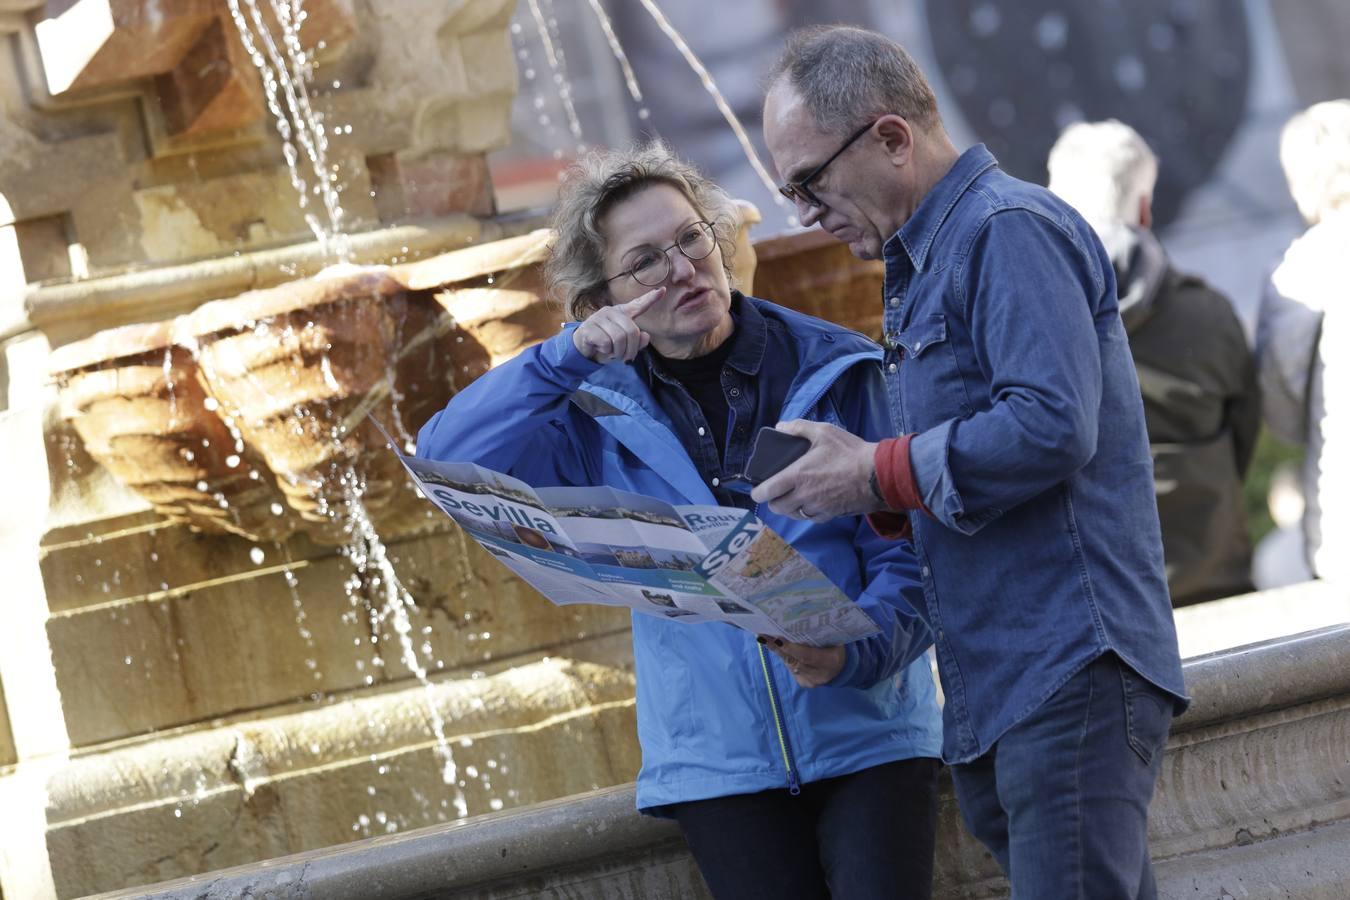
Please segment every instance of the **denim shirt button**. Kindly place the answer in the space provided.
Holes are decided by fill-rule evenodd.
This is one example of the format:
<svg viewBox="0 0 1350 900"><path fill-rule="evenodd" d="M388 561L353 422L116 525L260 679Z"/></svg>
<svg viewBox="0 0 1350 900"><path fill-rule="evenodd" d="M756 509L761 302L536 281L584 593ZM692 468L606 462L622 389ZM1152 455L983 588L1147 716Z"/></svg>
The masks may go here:
<svg viewBox="0 0 1350 900"><path fill-rule="evenodd" d="M921 572L922 576L926 578L930 575L930 570L928 566L923 566Z"/></svg>
<svg viewBox="0 0 1350 900"><path fill-rule="evenodd" d="M889 298L888 303L891 308L895 308L899 306L900 302L900 298L897 296L893 296Z"/></svg>
<svg viewBox="0 0 1350 900"><path fill-rule="evenodd" d="M896 363L893 362L888 365L888 370L890 373L894 373L898 371L898 367Z"/></svg>
<svg viewBox="0 0 1350 900"><path fill-rule="evenodd" d="M704 436L706 434L706 430L703 426L699 426L696 433L700 436Z"/></svg>
<svg viewBox="0 0 1350 900"><path fill-rule="evenodd" d="M718 487L720 484L720 479L717 477L713 477L711 480L711 485L714 487Z"/></svg>
<svg viewBox="0 0 1350 900"><path fill-rule="evenodd" d="M741 392L739 388L733 387L728 392L729 396L733 398L738 398Z"/></svg>

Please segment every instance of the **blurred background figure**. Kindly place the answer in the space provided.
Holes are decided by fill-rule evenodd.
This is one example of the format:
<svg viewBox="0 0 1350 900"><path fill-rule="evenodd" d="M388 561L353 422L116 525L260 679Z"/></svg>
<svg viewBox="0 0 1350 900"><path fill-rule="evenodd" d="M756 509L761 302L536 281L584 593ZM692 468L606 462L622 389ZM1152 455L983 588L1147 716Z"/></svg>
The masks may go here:
<svg viewBox="0 0 1350 900"><path fill-rule="evenodd" d="M1177 606L1251 591L1251 546L1246 523L1242 481L1250 463L1260 425L1260 401L1254 362L1241 324L1229 300L1199 278L1175 270L1151 229L1153 193L1159 171L1156 157L1135 129L1116 120L1070 125L1053 146L1048 161L1049 188L1075 207L1095 229L1110 255L1117 277L1120 306L1143 396L1170 592Z"/></svg>
<svg viewBox="0 0 1350 900"><path fill-rule="evenodd" d="M1307 446L1301 477L1304 508L1302 517L1303 557L1318 578L1350 579L1350 435L1350 263L1350 99L1321 102L1292 117L1281 135L1280 156L1291 194L1309 228L1291 244L1270 279L1259 313L1257 348L1266 422L1277 437Z"/></svg>
<svg viewBox="0 0 1350 900"><path fill-rule="evenodd" d="M1306 582L1313 577L1306 556L1306 544L1303 534L1303 517L1306 506L1303 494L1301 467L1290 460L1282 460L1275 466L1270 479L1267 498L1268 511L1274 527L1256 545L1253 552L1252 579L1257 590L1268 590Z"/></svg>

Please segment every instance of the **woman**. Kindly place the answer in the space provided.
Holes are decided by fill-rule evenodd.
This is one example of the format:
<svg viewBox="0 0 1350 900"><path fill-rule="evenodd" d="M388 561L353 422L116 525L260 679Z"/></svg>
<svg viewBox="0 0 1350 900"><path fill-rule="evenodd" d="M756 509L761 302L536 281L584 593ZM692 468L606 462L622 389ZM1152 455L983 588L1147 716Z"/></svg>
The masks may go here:
<svg viewBox="0 0 1350 900"><path fill-rule="evenodd" d="M755 507L749 496L723 487L722 478L742 470L759 427L801 417L831 422L874 440L891 434L876 346L858 334L730 290L730 267L735 211L725 194L657 144L636 150L592 154L568 172L555 213L549 281L579 323L477 379L420 431L418 456L483 464L536 485L606 485L678 503ZM882 634L827 651L765 640L720 623L681 624L641 614L633 617L638 729L644 759L636 790L640 810L677 819L708 885L718 898L929 897L931 885L940 725L925 649L932 639L901 596L920 587L910 545L882 541L860 517L807 523L760 509L757 514L874 617Z"/></svg>

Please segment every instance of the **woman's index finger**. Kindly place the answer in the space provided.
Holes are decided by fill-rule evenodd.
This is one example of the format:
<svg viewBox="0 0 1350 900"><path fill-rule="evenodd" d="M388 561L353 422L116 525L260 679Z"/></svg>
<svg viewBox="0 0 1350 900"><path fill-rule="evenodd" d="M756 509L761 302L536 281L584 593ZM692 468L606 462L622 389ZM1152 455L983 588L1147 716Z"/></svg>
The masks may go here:
<svg viewBox="0 0 1350 900"><path fill-rule="evenodd" d="M664 296L665 287L658 287L644 294L633 300L620 305L621 309L632 319L639 317Z"/></svg>

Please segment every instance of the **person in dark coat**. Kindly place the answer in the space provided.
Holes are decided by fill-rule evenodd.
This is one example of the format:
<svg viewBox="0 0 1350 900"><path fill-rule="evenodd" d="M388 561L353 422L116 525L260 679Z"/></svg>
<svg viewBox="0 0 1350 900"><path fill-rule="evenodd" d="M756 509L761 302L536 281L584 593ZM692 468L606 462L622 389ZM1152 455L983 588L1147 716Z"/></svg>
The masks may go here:
<svg viewBox="0 0 1350 900"><path fill-rule="evenodd" d="M1242 485L1259 432L1261 404L1255 362L1244 332L1229 300L1197 277L1176 271L1151 228L1151 199L1157 175L1157 159L1135 130L1116 120L1072 125L1064 131L1049 155L1050 189L1079 210L1100 236L1115 269L1120 308L1143 397L1163 539L1168 584L1174 607L1251 591L1251 545L1246 522Z"/></svg>

